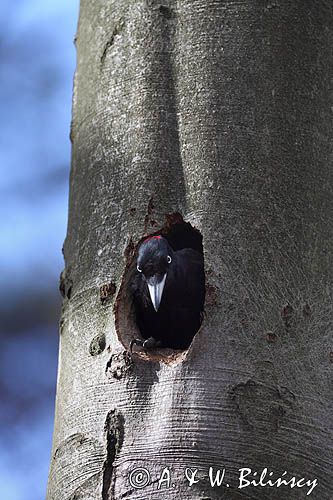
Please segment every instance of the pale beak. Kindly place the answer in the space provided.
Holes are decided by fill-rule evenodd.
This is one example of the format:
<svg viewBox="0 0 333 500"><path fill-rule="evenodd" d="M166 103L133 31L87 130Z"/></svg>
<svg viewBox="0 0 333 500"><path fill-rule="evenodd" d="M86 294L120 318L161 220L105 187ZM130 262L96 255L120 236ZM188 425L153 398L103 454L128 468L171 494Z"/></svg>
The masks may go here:
<svg viewBox="0 0 333 500"><path fill-rule="evenodd" d="M152 303L155 310L157 312L159 308L161 301L163 291L167 274L165 273L162 279L163 280L158 281L158 279L156 275L153 276L147 279L147 283Z"/></svg>

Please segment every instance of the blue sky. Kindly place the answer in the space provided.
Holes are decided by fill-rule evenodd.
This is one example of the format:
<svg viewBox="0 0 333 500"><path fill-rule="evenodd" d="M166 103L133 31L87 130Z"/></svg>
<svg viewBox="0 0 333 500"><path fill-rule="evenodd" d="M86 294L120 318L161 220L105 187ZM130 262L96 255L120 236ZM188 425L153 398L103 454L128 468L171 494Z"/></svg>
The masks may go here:
<svg viewBox="0 0 333 500"><path fill-rule="evenodd" d="M33 331L27 331L15 336L15 342L11 337L1 342L0 367L1 392L0 425L1 429L0 438L0 484L1 500L43 500L45 496L51 449L54 412L54 391L57 360L57 337L53 331L40 328ZM15 373L13 376L13 361L19 352L21 359L15 361Z"/></svg>
<svg viewBox="0 0 333 500"><path fill-rule="evenodd" d="M0 162L2 173L0 177L0 201L2 217L0 256L2 285L19 290L33 274L37 286L48 286L48 280L57 277L62 267L61 247L66 231L68 188L68 173L70 157L69 126L70 122L72 83L75 64L75 52L73 41L76 29L78 10L78 0L18 0L10 2L2 2L0 57L0 105L2 117L0 140Z"/></svg>
<svg viewBox="0 0 333 500"><path fill-rule="evenodd" d="M58 278L63 266L61 247L66 234L70 156L69 132L71 113L72 84L75 65L75 49L73 44L78 16L78 0L2 0L0 10L0 107L1 111L0 152L0 212L1 216L0 275L0 400L0 497L5 500L43 500L45 495L53 427L58 341L57 313L59 304L57 297ZM56 311L48 319L48 309Z"/></svg>

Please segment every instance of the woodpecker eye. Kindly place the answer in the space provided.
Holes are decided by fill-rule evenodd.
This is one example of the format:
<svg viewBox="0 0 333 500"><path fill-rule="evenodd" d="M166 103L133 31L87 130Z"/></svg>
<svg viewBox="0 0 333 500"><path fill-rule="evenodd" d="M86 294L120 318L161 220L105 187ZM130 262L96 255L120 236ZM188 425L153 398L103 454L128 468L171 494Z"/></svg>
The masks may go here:
<svg viewBox="0 0 333 500"><path fill-rule="evenodd" d="M167 259L168 264L170 264L172 261L171 255L170 257L168 254Z"/></svg>
<svg viewBox="0 0 333 500"><path fill-rule="evenodd" d="M139 265L137 265L137 271L141 273L142 273L142 269L139 268Z"/></svg>

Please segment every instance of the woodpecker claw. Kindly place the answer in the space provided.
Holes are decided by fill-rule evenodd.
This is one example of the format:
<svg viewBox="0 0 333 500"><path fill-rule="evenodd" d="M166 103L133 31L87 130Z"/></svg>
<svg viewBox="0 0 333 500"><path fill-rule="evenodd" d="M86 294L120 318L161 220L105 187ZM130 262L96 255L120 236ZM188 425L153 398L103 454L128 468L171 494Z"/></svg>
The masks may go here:
<svg viewBox="0 0 333 500"><path fill-rule="evenodd" d="M144 343L144 341L140 339L139 339L135 338L137 339L132 339L129 346L129 350L132 355L133 350L133 346L135 345L139 345L139 346L143 347Z"/></svg>
<svg viewBox="0 0 333 500"><path fill-rule="evenodd" d="M144 341L143 346L146 349L150 349L156 347L158 347L160 344L160 342L155 339L156 338L150 337Z"/></svg>
<svg viewBox="0 0 333 500"><path fill-rule="evenodd" d="M152 337L147 338L149 339L144 340L136 338L137 339L132 339L129 346L129 350L132 355L134 345L137 345L144 348L144 349L148 350L161 345L161 342Z"/></svg>

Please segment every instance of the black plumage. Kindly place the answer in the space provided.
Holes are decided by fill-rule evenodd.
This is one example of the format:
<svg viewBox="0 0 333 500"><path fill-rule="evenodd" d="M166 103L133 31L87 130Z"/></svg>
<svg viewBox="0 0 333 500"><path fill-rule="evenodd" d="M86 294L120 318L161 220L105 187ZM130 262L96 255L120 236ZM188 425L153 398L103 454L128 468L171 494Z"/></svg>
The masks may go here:
<svg viewBox="0 0 333 500"><path fill-rule="evenodd" d="M137 269L131 280L130 287L134 305L137 325L143 338L156 340L161 347L168 347L176 349L183 349L188 347L194 335L200 327L205 295L204 272L203 257L201 253L190 248L185 248L177 251L173 251L165 238L159 236L146 239L140 247L137 262ZM156 292L156 283L163 290L161 296ZM153 291L149 292L148 284L151 284L151 290L155 288L155 296ZM154 309L153 299L156 305Z"/></svg>

